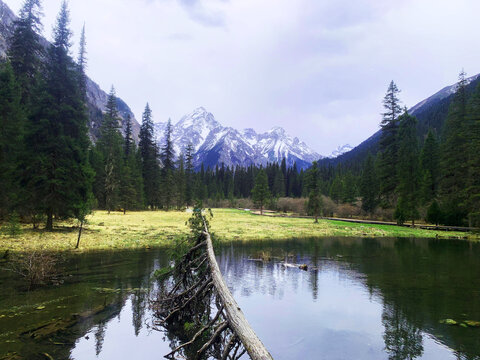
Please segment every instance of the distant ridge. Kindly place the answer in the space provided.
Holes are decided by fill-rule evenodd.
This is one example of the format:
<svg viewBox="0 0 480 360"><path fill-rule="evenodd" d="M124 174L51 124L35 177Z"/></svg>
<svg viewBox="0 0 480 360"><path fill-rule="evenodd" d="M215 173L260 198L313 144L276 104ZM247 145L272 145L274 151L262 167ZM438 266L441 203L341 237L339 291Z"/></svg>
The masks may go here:
<svg viewBox="0 0 480 360"><path fill-rule="evenodd" d="M299 170L307 168L316 160L322 157L297 138L290 137L282 127L276 127L265 133L259 134L253 129L238 130L231 127L224 127L216 120L214 116L203 107L199 107L189 114L184 116L178 123L173 126L173 141L177 155L183 152L190 142L195 147L195 163L197 167L203 164L212 167L217 165L234 166L264 165L275 162L280 163L284 157L289 167L296 163ZM157 123L156 127L157 141L162 144L166 123Z"/></svg>
<svg viewBox="0 0 480 360"><path fill-rule="evenodd" d="M89 78L87 78L87 101L88 105L90 138L95 142L98 138L100 129L103 119L102 115L106 105L108 96L106 92L101 89L99 85ZM8 41L14 31L14 21L18 18L9 7L1 0L0 1L0 58L4 58L8 50ZM117 104L121 120L123 132L126 127L126 121L127 115L131 117L134 138L138 139L140 129L140 125L128 105L118 97ZM51 45L46 39L42 37L40 42L46 47Z"/></svg>
<svg viewBox="0 0 480 360"><path fill-rule="evenodd" d="M440 136L442 133L444 124L448 114L448 110L456 90L456 83L442 89L433 95L415 105L409 109L409 113L418 119L417 129L419 137L425 137L430 128ZM348 164L350 168L360 170L369 152L374 156L378 151L378 145L381 135L380 130L356 147L349 151L334 158L325 158L320 161L320 165L327 165ZM480 73L467 79L467 92L472 93L475 88L480 82Z"/></svg>

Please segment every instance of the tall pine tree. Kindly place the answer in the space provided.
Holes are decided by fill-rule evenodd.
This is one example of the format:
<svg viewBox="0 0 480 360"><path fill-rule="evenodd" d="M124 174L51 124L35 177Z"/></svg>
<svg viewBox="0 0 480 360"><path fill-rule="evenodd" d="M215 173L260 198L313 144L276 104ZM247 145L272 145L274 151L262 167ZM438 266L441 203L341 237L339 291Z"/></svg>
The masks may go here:
<svg viewBox="0 0 480 360"><path fill-rule="evenodd" d="M449 111L444 128L441 146L441 174L439 188L442 207L444 209L446 225L462 225L467 215L466 199L465 192L468 175L468 144L466 140L469 137L466 118L467 110L466 74L462 71L459 76L459 80L454 98L450 106Z"/></svg>
<svg viewBox="0 0 480 360"><path fill-rule="evenodd" d="M169 118L165 131L164 138L164 142L160 156L163 164L161 175L162 195L162 202L165 209L168 210L172 207L174 198L175 188L175 162L174 164L175 154L172 139L172 126L171 121Z"/></svg>
<svg viewBox="0 0 480 360"><path fill-rule="evenodd" d="M30 151L29 165L26 172L28 186L33 196L32 200L39 211L43 211L47 217L46 229L53 229L53 216L62 217L79 216L80 212L84 212L85 206L91 199L91 183L93 175L87 157L89 144L86 109L84 105L77 68L69 54L71 33L69 29L69 12L65 0L61 7L54 30L54 41L48 52L47 67L37 98L29 126L27 141Z"/></svg>
<svg viewBox="0 0 480 360"><path fill-rule="evenodd" d="M399 118L400 123L398 134L398 157L397 170L398 180L397 191L399 198L395 215L399 224L407 220L411 220L413 225L419 215L417 209L418 205L419 183L419 178L420 174L417 133L416 129L417 121L415 117L409 115L405 109L405 113Z"/></svg>
<svg viewBox="0 0 480 360"><path fill-rule="evenodd" d="M142 118L142 122L139 139L139 147L141 158L143 182L144 186L145 202L146 206L153 210L159 206L159 192L160 188L159 181L159 175L158 152L157 146L155 142L154 129L152 117L152 112L148 103L147 102Z"/></svg>
<svg viewBox="0 0 480 360"><path fill-rule="evenodd" d="M421 199L424 205L433 202L436 198L438 190L439 162L439 145L436 137L432 131L430 130L427 135L420 157L421 173Z"/></svg>
<svg viewBox="0 0 480 360"><path fill-rule="evenodd" d="M469 143L468 144L468 172L465 191L467 210L469 214L469 225L475 227L480 227L480 85L478 85L470 100L467 110L467 127Z"/></svg>
<svg viewBox="0 0 480 360"><path fill-rule="evenodd" d="M255 179L255 184L252 191L252 198L256 206L260 207L261 214L263 214L264 207L266 203L270 198L271 196L268 185L268 178L266 173L264 169L260 169Z"/></svg>
<svg viewBox="0 0 480 360"><path fill-rule="evenodd" d="M194 163L193 165L194 157L193 159L194 153L194 148L191 143L186 147L185 160L185 202L187 206L192 206L194 198Z"/></svg>
<svg viewBox="0 0 480 360"><path fill-rule="evenodd" d="M120 188L123 170L124 157L123 144L123 139L120 130L120 119L117 107L117 100L115 90L112 86L107 102L106 109L104 114L103 121L100 131L100 137L96 146L103 158L104 174L102 181L104 185L103 190L103 202L105 209L109 212L116 210L120 204Z"/></svg>
<svg viewBox="0 0 480 360"><path fill-rule="evenodd" d="M78 58L77 63L79 70L81 89L83 95L86 100L87 82L86 72L87 62L86 37L86 32L85 25L84 23L81 33L80 41Z"/></svg>
<svg viewBox="0 0 480 360"><path fill-rule="evenodd" d="M315 220L315 223L318 223L318 217L322 214L323 208L323 201L320 189L320 174L317 162L313 162L312 167L308 170L307 175L308 193L309 193L307 205L307 209L310 216L314 216Z"/></svg>
<svg viewBox="0 0 480 360"><path fill-rule="evenodd" d="M40 34L42 29L41 18L42 14L41 9L41 0L25 0L19 15L19 19L15 21L14 32L10 41L10 45L8 55L22 92L22 104L29 104L31 98L34 90L38 82L38 74L42 64L41 59L44 54L44 50L40 42Z"/></svg>
<svg viewBox="0 0 480 360"><path fill-rule="evenodd" d="M394 193L397 186L397 169L398 149L397 136L399 123L398 118L401 113L400 101L398 95L400 91L395 83L392 81L389 86L383 101L385 111L382 115L381 130L381 138L379 144L379 159L378 172L380 188L380 193L384 206L392 205L394 201Z"/></svg>
<svg viewBox="0 0 480 360"><path fill-rule="evenodd" d="M0 220L6 217L7 213L18 207L21 197L21 187L19 181L21 157L23 151L25 118L21 102L21 90L17 83L10 62L0 63L0 185Z"/></svg>

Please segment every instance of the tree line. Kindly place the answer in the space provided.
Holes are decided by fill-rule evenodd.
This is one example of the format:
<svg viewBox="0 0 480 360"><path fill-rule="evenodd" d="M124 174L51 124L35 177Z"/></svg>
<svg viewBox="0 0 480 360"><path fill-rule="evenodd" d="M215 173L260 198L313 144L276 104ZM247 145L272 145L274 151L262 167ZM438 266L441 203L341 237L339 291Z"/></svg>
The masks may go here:
<svg viewBox="0 0 480 360"><path fill-rule="evenodd" d="M192 145L187 146L183 154L175 154L172 139L172 124L168 121L163 144L156 144L152 111L148 103L143 114L138 143L134 140L131 118L126 118L126 132L122 135L121 120L117 106L118 101L113 87L109 94L98 139L94 144L89 137L85 71L87 64L85 27L82 28L78 57L75 62L71 57L72 36L69 12L66 1L62 3L53 32L53 43L46 46L41 42L41 0L25 0L9 43L8 57L0 62L0 116L1 122L0 145L0 220L14 215L30 220L36 228L44 220L48 229L52 230L54 219L77 218L82 222L92 208L115 210L163 209L167 210L192 205L196 199L230 199L251 196L258 173L266 173L269 197L302 196L304 171L298 171L296 165L288 169L285 160L280 164L270 164L261 168L254 166L233 168L224 166L195 169L195 151Z"/></svg>
<svg viewBox="0 0 480 360"><path fill-rule="evenodd" d="M392 81L383 100L385 111L382 115L380 140L377 154L368 154L360 169L354 164L331 166L324 166L321 171L324 179L323 193L328 195L337 202L354 203L361 198L361 206L366 213L373 214L377 208L394 209L394 218L400 223L421 219L420 209L425 220L434 224L480 226L480 83L472 94L468 94L466 74L462 71L459 78L443 129L437 131L431 127L425 136L420 136L418 120L408 112L407 108L402 108L397 85Z"/></svg>
<svg viewBox="0 0 480 360"><path fill-rule="evenodd" d="M41 0L25 0L9 43L8 58L0 62L0 219L19 215L37 225L45 220L47 229L52 229L54 219L75 218L82 222L93 207L110 211L178 209L193 205L196 200L231 200L251 197L261 210L281 197L306 198L306 211L317 219L323 212L323 198L328 195L336 204L355 204L371 215L379 208L395 210L395 217L399 223L418 220L422 208L428 222L457 225L479 225L480 219L480 87L471 95L466 91L467 79L462 71L443 131L430 130L425 137L418 137L418 121L401 106L398 88L392 80L383 102L385 109L381 124L381 136L378 153L369 155L361 165L322 165L316 162L306 171L286 166L286 160L261 166L235 167L220 165L214 168L196 167L194 147L190 144L179 154L175 154L170 120L166 126L163 144L157 144L152 110L147 103L143 115L138 142L133 138L131 118L126 118L126 130L122 133L117 97L113 87L109 94L98 139L94 144L89 137L85 70L87 64L85 26L82 30L78 56L75 62L70 54L72 33L69 27L69 12L66 2L62 3L53 32L53 44L46 46L41 43Z"/></svg>

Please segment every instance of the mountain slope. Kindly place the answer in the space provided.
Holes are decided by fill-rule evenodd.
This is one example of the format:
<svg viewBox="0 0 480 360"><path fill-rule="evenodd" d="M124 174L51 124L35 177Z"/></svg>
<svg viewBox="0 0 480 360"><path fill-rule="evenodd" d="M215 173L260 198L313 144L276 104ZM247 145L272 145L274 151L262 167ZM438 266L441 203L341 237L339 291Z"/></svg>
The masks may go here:
<svg viewBox="0 0 480 360"><path fill-rule="evenodd" d="M423 139L431 128L434 131L441 136L444 124L447 117L449 108L456 90L456 84L448 86L414 106L409 110L410 114L415 116L418 121L417 129L419 138ZM381 135L381 131L379 130L369 138L356 147L352 150L332 159L330 158L322 159L320 165L336 165L340 164L345 165L354 170L360 170L369 152L374 156L378 151L378 146ZM480 82L480 74L468 78L467 92L471 94Z"/></svg>
<svg viewBox="0 0 480 360"><path fill-rule="evenodd" d="M103 120L102 113L104 112L108 95L91 79L87 77L87 100L89 119L90 138L95 142L99 135L99 130ZM18 18L9 7L1 0L0 1L0 59L5 57L8 50L8 42L14 31L14 21ZM138 138L140 126L131 110L123 100L117 98L117 103L121 119L122 130L124 131L126 127L126 119L129 115L132 120L132 129L135 140ZM42 37L40 42L46 47L51 45L46 39Z"/></svg>
<svg viewBox="0 0 480 360"><path fill-rule="evenodd" d="M322 157L312 150L304 143L298 139L290 137L282 128L277 127L263 134L258 134L252 129L247 129L240 131L230 127L223 127L205 108L201 107L182 118L173 128L172 138L177 156L183 152L190 142L195 147L195 163L197 167L203 164L212 167L222 164L229 166L248 166L252 164L265 165L269 162L281 162L284 157L290 167L296 162L299 169L309 167L313 161L317 160ZM165 123L157 123L155 127L158 141L160 145L164 142Z"/></svg>

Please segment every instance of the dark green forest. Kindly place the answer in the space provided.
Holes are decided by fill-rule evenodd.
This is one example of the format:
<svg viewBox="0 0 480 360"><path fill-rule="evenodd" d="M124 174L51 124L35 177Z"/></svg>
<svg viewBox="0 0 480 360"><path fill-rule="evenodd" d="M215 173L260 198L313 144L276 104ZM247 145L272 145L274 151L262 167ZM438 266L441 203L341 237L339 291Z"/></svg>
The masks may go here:
<svg viewBox="0 0 480 360"><path fill-rule="evenodd" d="M72 58L72 35L67 4L63 1L52 36L53 41L47 48L40 42L41 20L41 0L26 0L16 22L7 57L0 65L0 221L19 216L36 227L43 222L50 231L56 219L74 218L82 222L93 209L112 211L184 209L199 200L213 202L228 201L229 206L237 206L236 199L251 198L257 207L275 209L278 198L306 198L306 211L312 216L333 215L325 206L325 198L336 204L346 204L362 209L362 216L375 217L379 209L390 209L394 218L400 223L422 219L435 224L480 226L480 85L472 92L462 71L452 102L440 106L431 122L420 122L401 106L398 86L392 81L383 101L385 109L381 122L381 133L377 145L352 161L337 162L317 161L306 171L286 166L286 160L264 166L230 167L222 165L212 168L196 164L194 147L190 145L180 154L175 154L170 122L166 128L164 144L156 144L152 108L147 104L144 110L139 140L134 139L131 121L127 121L126 131L122 134L118 107L120 103L112 86L96 143L89 136L89 118L86 97L86 35L83 27L77 59Z"/></svg>

